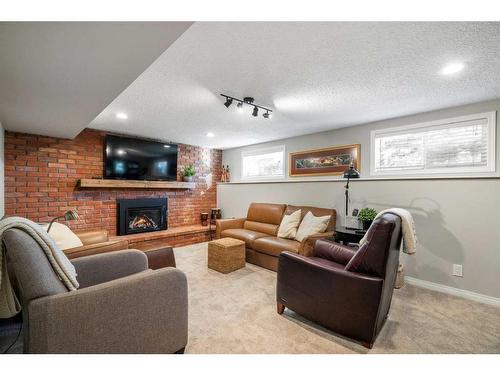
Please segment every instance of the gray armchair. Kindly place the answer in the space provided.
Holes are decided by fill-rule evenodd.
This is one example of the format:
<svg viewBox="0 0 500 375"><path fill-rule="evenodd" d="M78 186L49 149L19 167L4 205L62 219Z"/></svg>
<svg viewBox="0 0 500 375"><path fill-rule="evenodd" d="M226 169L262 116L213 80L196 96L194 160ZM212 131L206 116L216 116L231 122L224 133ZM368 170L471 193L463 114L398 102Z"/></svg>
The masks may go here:
<svg viewBox="0 0 500 375"><path fill-rule="evenodd" d="M29 353L182 353L187 343L188 317L187 282L184 273L174 268L165 268L153 271L149 270L146 255L138 250L126 250L83 257L72 260L78 274L79 290L69 292L54 272L42 249L28 234L18 229L8 229L3 238L9 263L10 272L21 300L23 319L24 352Z"/></svg>

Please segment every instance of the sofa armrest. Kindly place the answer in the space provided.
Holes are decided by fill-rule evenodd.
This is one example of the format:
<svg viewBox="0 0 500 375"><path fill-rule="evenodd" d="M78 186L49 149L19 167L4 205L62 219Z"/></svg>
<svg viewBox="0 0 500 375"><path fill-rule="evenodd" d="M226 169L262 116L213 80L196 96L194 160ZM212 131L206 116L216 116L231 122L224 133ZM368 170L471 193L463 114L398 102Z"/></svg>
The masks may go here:
<svg viewBox="0 0 500 375"><path fill-rule="evenodd" d="M321 239L330 238L334 236L334 232L332 231L333 232L316 233L318 234L311 235L303 239L300 246L298 254L309 257L312 256L314 247L317 241Z"/></svg>
<svg viewBox="0 0 500 375"><path fill-rule="evenodd" d="M220 219L216 220L216 237L217 239L221 238L221 233L223 230L230 229L239 229L243 228L244 223L246 220L246 218L238 218L234 219Z"/></svg>
<svg viewBox="0 0 500 375"><path fill-rule="evenodd" d="M82 241L83 245L89 245L103 242L107 242L109 239L107 230L94 230L90 231L86 231L76 232L75 233L79 238Z"/></svg>
<svg viewBox="0 0 500 375"><path fill-rule="evenodd" d="M338 263L345 265L349 262L356 253L356 250L346 246L336 243L330 241L318 240L315 244L313 251L313 256L329 260Z"/></svg>
<svg viewBox="0 0 500 375"><path fill-rule="evenodd" d="M67 249L63 250L63 251L69 259L98 254L116 251L121 250L128 249L128 241L124 240L116 240L114 241L110 241L93 244Z"/></svg>
<svg viewBox="0 0 500 375"><path fill-rule="evenodd" d="M184 272L173 268L165 268L155 271L149 270L127 277L70 292L45 297L34 300L29 304L28 349L30 353L173 353L185 347L187 343L188 327L188 305L187 282Z"/></svg>
<svg viewBox="0 0 500 375"><path fill-rule="evenodd" d="M71 261L76 269L78 282L81 288L99 284L127 276L144 271L148 269L148 260L146 255L142 252L138 250L123 250L114 252L94 255L77 258Z"/></svg>

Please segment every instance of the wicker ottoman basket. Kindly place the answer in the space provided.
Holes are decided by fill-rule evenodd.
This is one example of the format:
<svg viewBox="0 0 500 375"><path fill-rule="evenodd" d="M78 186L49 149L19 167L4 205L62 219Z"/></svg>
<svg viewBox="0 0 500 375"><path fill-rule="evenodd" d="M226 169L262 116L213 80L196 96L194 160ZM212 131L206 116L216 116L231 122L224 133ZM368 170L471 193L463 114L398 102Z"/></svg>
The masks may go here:
<svg viewBox="0 0 500 375"><path fill-rule="evenodd" d="M216 240L208 242L208 268L227 274L238 269L245 267L245 242L237 239L229 238L223 238Z"/></svg>

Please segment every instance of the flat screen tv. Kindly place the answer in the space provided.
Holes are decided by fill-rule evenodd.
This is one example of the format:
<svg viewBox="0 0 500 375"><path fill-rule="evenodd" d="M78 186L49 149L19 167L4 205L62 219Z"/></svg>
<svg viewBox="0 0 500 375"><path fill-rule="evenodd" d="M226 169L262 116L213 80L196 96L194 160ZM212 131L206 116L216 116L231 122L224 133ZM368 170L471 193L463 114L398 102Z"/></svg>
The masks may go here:
<svg viewBox="0 0 500 375"><path fill-rule="evenodd" d="M104 178L111 179L146 180L175 181L177 178L177 159L178 147L174 144L164 143L142 139L133 138L110 135L106 135L104 143Z"/></svg>

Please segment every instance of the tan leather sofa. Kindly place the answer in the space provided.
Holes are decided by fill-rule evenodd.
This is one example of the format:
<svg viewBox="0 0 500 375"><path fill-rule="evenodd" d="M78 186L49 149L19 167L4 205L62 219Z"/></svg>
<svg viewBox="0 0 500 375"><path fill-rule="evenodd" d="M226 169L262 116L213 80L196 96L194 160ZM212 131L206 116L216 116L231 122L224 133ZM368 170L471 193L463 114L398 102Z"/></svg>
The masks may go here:
<svg viewBox="0 0 500 375"><path fill-rule="evenodd" d="M315 242L319 239L333 236L336 222L336 213L335 209L329 209L306 206L296 206L281 204L259 203L252 203L249 208L246 218L228 219L217 220L216 225L216 238L229 237L239 239L245 242L246 248L246 261L266 268L272 270L276 271L278 264L278 257L282 251L289 251L306 256L311 256ZM281 238L277 237L278 228L284 215L292 213L298 209L302 209L301 216L301 220L309 211L315 216L331 216L326 232L313 235L306 238L301 242L294 240Z"/></svg>
<svg viewBox="0 0 500 375"><path fill-rule="evenodd" d="M64 250L64 252L69 259L79 258L80 257L97 254L121 250L128 249L128 241L124 240L118 240L110 241L109 239L107 230L92 230L94 231L74 232L80 239L84 246L81 246Z"/></svg>

